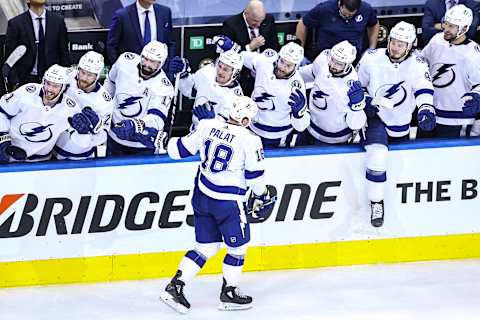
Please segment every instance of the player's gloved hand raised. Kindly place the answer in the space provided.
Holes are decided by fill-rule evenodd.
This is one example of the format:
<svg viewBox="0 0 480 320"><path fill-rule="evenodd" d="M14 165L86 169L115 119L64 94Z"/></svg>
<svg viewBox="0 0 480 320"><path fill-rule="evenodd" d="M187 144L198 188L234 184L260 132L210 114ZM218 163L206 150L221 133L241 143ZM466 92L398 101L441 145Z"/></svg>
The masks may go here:
<svg viewBox="0 0 480 320"><path fill-rule="evenodd" d="M293 116L296 118L301 118L305 112L306 110L306 100L304 95L301 90L297 88L294 92L291 93L288 104L291 108Z"/></svg>
<svg viewBox="0 0 480 320"><path fill-rule="evenodd" d="M464 102L463 111L464 114L471 117L475 117L480 111L480 94L479 94L475 92L471 92L463 95L462 98Z"/></svg>
<svg viewBox="0 0 480 320"><path fill-rule="evenodd" d="M193 108L193 113L197 118L199 120L206 119L210 119L215 118L215 112L211 107L209 103L204 103L204 104L197 106Z"/></svg>
<svg viewBox="0 0 480 320"><path fill-rule="evenodd" d="M428 104L424 104L419 107L419 109L417 115L417 120L419 128L424 131L431 131L435 128L436 122L435 110L433 106Z"/></svg>
<svg viewBox="0 0 480 320"><path fill-rule="evenodd" d="M90 132L91 127L91 123L89 119L83 112L79 112L79 113L73 115L73 117L68 118L68 121L71 127L75 129L78 133L82 134L86 134Z"/></svg>
<svg viewBox="0 0 480 320"><path fill-rule="evenodd" d="M264 221L268 218L277 199L276 189L272 186L267 185L265 192L261 195L255 195L252 191L246 205L247 219L251 222L260 222Z"/></svg>
<svg viewBox="0 0 480 320"><path fill-rule="evenodd" d="M351 85L347 93L349 100L348 105L352 111L359 111L364 109L366 105L365 98L365 94L361 84L360 81L354 81Z"/></svg>
<svg viewBox="0 0 480 320"><path fill-rule="evenodd" d="M180 73L180 78L182 78L186 77L191 70L189 62L187 59L176 56L174 58L170 60L169 67L169 73L174 74Z"/></svg>
<svg viewBox="0 0 480 320"><path fill-rule="evenodd" d="M228 37L224 35L214 36L213 40L217 47L216 46L216 51L217 53L221 53L226 51L233 50L237 52L239 52L241 48L240 47L240 46Z"/></svg>
<svg viewBox="0 0 480 320"><path fill-rule="evenodd" d="M145 127L144 122L140 119L135 118L131 119L123 120L110 129L117 135L117 137L123 140L135 141L135 135L142 133Z"/></svg>
<svg viewBox="0 0 480 320"><path fill-rule="evenodd" d="M90 123L90 132L93 133L98 133L101 127L101 124L100 119L98 115L91 107L87 106L88 107L83 108L82 112L88 119Z"/></svg>

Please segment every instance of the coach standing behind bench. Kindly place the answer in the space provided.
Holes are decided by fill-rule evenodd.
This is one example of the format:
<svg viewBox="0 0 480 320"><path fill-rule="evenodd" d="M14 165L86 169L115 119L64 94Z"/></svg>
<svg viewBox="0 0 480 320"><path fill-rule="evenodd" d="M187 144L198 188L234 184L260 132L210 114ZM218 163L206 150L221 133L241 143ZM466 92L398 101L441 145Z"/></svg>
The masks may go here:
<svg viewBox="0 0 480 320"><path fill-rule="evenodd" d="M119 56L125 52L131 52L140 54L145 44L155 40L165 43L168 47L168 54L169 58L174 57L176 49L172 34L172 17L170 8L155 3L157 0L137 0L136 2L115 12L108 35L107 44L107 54L109 62L113 65ZM163 68L168 73L166 66L169 66L168 59Z"/></svg>
<svg viewBox="0 0 480 320"><path fill-rule="evenodd" d="M67 30L63 17L54 13L50 12L45 9L46 0L28 0L29 10L9 20L8 23L5 44L5 59L20 45L25 45L27 49L25 54L14 66L8 73L9 85L13 87L31 82L40 83L44 73L51 65L58 64L69 67L70 63L68 48Z"/></svg>

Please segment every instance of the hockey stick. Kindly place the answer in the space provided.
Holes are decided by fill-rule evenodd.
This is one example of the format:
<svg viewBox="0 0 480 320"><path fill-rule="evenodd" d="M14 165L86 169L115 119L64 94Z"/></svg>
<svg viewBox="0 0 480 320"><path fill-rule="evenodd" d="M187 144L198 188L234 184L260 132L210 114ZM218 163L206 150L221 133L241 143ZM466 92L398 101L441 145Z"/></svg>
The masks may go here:
<svg viewBox="0 0 480 320"><path fill-rule="evenodd" d="M13 67L25 54L27 49L25 45L21 45L17 47L16 47L8 57L6 60L4 65L2 69L3 77L3 82L5 89L6 93L8 93L9 92L8 87L8 74Z"/></svg>

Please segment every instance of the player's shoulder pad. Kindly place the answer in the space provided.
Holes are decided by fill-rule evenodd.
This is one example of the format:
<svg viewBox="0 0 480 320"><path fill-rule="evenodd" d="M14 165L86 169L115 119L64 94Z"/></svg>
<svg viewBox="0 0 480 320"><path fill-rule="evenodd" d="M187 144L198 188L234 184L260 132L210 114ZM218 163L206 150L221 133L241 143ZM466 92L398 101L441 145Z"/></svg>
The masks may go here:
<svg viewBox="0 0 480 320"><path fill-rule="evenodd" d="M473 54L477 55L476 56L480 55L480 45L477 43L473 41L472 42ZM478 59L477 57L476 59Z"/></svg>
<svg viewBox="0 0 480 320"><path fill-rule="evenodd" d="M378 50L375 48L369 48L368 50L367 48L366 54L371 55L372 55L376 54Z"/></svg>
<svg viewBox="0 0 480 320"><path fill-rule="evenodd" d="M412 53L412 56L415 58L416 62L424 64L427 64L427 62L419 50L415 49Z"/></svg>
<svg viewBox="0 0 480 320"><path fill-rule="evenodd" d="M109 93L104 89L103 88L101 96L103 100L107 102L109 102L113 100L113 99Z"/></svg>
<svg viewBox="0 0 480 320"><path fill-rule="evenodd" d="M134 60L137 56L138 58L138 54L137 54L130 52L126 52L122 53L120 57L123 59L128 61L129 60Z"/></svg>
<svg viewBox="0 0 480 320"><path fill-rule="evenodd" d="M301 78L295 77L291 82L290 84L292 89L292 93L295 89L299 89L301 90L305 88L304 83Z"/></svg>
<svg viewBox="0 0 480 320"><path fill-rule="evenodd" d="M243 92L241 87L239 83L238 85L236 85L233 89L234 94L237 96L243 96Z"/></svg>
<svg viewBox="0 0 480 320"><path fill-rule="evenodd" d="M22 91L28 94L33 95L40 91L41 87L41 85L39 84L30 83L25 85L21 87Z"/></svg>

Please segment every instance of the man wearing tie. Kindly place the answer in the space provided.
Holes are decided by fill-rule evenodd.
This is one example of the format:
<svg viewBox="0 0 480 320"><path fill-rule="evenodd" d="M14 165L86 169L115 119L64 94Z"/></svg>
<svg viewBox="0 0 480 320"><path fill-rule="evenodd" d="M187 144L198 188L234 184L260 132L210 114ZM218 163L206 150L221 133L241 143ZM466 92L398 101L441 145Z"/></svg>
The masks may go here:
<svg viewBox="0 0 480 320"><path fill-rule="evenodd" d="M223 24L222 33L241 46L242 50L261 52L269 48L278 51L280 48L278 41L274 18L271 14L266 14L262 1L256 0L251 0L243 12L225 20ZM254 79L250 71L244 68L238 79L245 95L250 96L253 90L254 83Z"/></svg>
<svg viewBox="0 0 480 320"><path fill-rule="evenodd" d="M473 21L467 34L468 38L474 39L479 25L479 19L480 3L473 0L427 0L424 9L424 15L422 19L422 38L424 42L423 45L426 45L435 34L441 32L442 30L441 22L447 10L456 5L462 4L471 9L473 13Z"/></svg>
<svg viewBox="0 0 480 320"><path fill-rule="evenodd" d="M7 70L9 83L12 88L30 82L40 83L44 73L52 64L59 64L63 66L70 66L70 61L68 51L68 43L66 26L63 17L45 10L46 0L27 0L29 10L9 20L8 23L5 44L5 56L7 57L19 46L24 44L27 49L25 55L17 62L11 70Z"/></svg>
<svg viewBox="0 0 480 320"><path fill-rule="evenodd" d="M113 65L119 56L125 52L131 52L140 54L145 44L155 40L164 43L168 46L168 54L170 58L175 56L175 44L172 34L172 21L170 8L155 3L157 0L137 0L136 2L124 8L117 10L114 14L108 35L107 44L107 54L109 62ZM163 70L168 71L164 66L168 66L168 61L164 65Z"/></svg>

